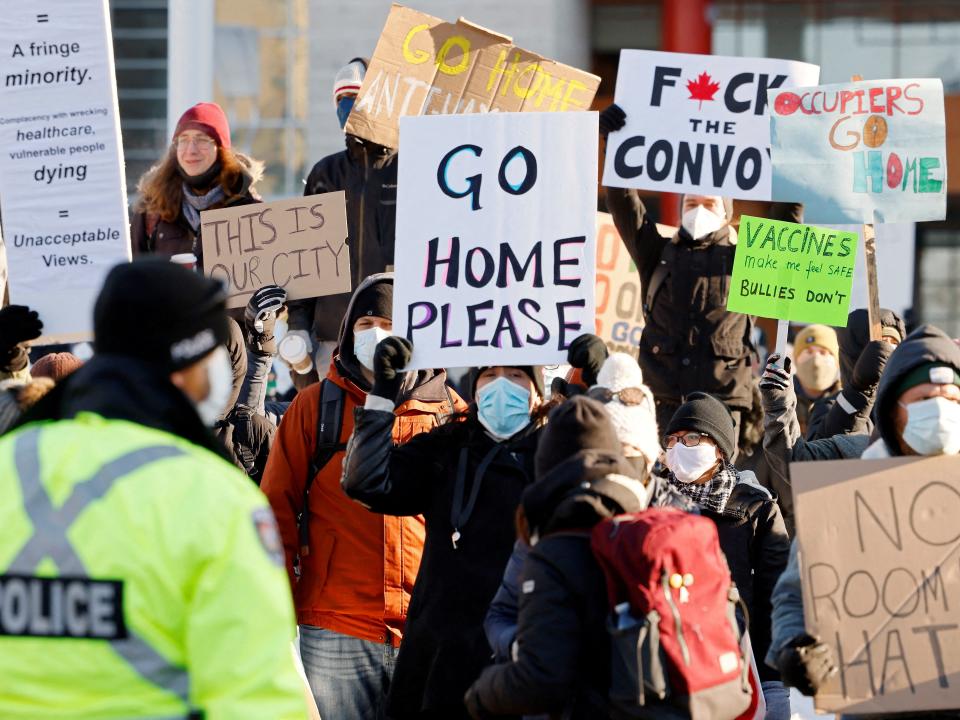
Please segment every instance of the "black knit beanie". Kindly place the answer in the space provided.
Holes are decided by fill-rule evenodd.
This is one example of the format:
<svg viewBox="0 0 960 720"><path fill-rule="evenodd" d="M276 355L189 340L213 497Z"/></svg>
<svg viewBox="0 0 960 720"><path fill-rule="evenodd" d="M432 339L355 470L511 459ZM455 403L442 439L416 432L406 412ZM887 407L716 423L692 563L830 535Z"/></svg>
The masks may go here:
<svg viewBox="0 0 960 720"><path fill-rule="evenodd" d="M726 459L731 460L736 449L737 439L735 433L735 424L731 413L725 404L713 395L701 392L696 392L687 396L687 400L677 410L669 422L665 434L669 435L679 431L696 431L707 435L714 440Z"/></svg>
<svg viewBox="0 0 960 720"><path fill-rule="evenodd" d="M620 455L622 447L611 419L602 404L581 394L566 401L551 411L548 417L548 421L539 438L535 458L535 480L539 480L553 468L568 458L584 450L608 451Z"/></svg>
<svg viewBox="0 0 960 720"><path fill-rule="evenodd" d="M366 316L377 316L392 320L393 302L393 284L392 279L375 282L361 291L354 301L348 328L352 328L357 319Z"/></svg>
<svg viewBox="0 0 960 720"><path fill-rule="evenodd" d="M152 363L168 373L188 367L228 341L229 335L225 306L226 296L221 284L162 258L145 258L118 265L109 272L94 306L94 346L96 352L139 358Z"/></svg>
<svg viewBox="0 0 960 720"><path fill-rule="evenodd" d="M545 399L545 390L542 366L507 366L510 367L515 367L529 376L533 383L540 397ZM473 369L470 378L470 393L472 398L476 399L476 388L480 375L486 370L493 366L478 366Z"/></svg>

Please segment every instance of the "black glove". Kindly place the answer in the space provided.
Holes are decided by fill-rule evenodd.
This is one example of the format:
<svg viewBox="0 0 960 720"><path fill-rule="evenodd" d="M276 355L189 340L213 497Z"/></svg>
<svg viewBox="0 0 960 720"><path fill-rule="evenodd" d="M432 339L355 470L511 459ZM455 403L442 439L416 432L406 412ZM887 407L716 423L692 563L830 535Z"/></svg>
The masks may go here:
<svg viewBox="0 0 960 720"><path fill-rule="evenodd" d="M871 394L876 388L888 359L896 347L890 343L880 340L868 342L861 353L854 367L851 380L851 389L864 394Z"/></svg>
<svg viewBox="0 0 960 720"><path fill-rule="evenodd" d="M606 138L610 132L618 131L625 126L626 118L625 112L617 105L613 103L601 112L599 116L599 128L601 136Z"/></svg>
<svg viewBox="0 0 960 720"><path fill-rule="evenodd" d="M256 353L273 355L277 354L277 344L274 335L274 331L278 313L282 309L287 296L286 291L276 285L266 285L255 292L249 300L244 313L244 320L248 344Z"/></svg>
<svg viewBox="0 0 960 720"><path fill-rule="evenodd" d="M371 394L393 401L397 399L405 374L404 367L409 363L412 356L412 344L405 338L398 336L389 336L379 343L374 352L374 379Z"/></svg>
<svg viewBox="0 0 960 720"><path fill-rule="evenodd" d="M7 372L15 372L23 369L27 366L28 358L26 348L20 344L37 338L42 334L43 323L39 318L39 314L28 307L19 305L10 305L0 310L0 369Z"/></svg>
<svg viewBox="0 0 960 720"><path fill-rule="evenodd" d="M467 691L464 697L464 704L467 711L474 720L487 720L493 716L485 709L480 701L478 693L472 685Z"/></svg>
<svg viewBox="0 0 960 720"><path fill-rule="evenodd" d="M804 695L810 696L815 695L828 678L836 674L837 670L834 659L832 648L809 635L803 634L790 641L789 645L781 650L777 658L777 665L785 685L795 687Z"/></svg>
<svg viewBox="0 0 960 720"><path fill-rule="evenodd" d="M569 382L565 379L561 377L554 377L551 383L551 398L559 396L568 399L578 395L585 394L586 390L579 384Z"/></svg>
<svg viewBox="0 0 960 720"><path fill-rule="evenodd" d="M572 367L582 370L583 379L589 387L595 385L597 381L597 376L608 355L607 347L602 339L595 335L587 333L579 336L572 342L568 349L567 361Z"/></svg>
<svg viewBox="0 0 960 720"><path fill-rule="evenodd" d="M780 354L774 353L768 357L763 374L761 376L759 386L762 389L772 389L787 390L791 381L791 377L792 363L789 357L784 358L784 363L782 368L777 364L780 359Z"/></svg>

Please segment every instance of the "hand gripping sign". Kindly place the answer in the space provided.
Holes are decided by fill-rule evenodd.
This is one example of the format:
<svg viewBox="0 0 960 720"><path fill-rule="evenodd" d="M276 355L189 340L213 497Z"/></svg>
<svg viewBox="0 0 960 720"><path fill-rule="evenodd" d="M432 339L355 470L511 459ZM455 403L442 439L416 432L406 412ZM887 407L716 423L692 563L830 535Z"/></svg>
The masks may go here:
<svg viewBox="0 0 960 720"><path fill-rule="evenodd" d="M567 346L579 335L594 329L597 114L593 113L499 113L486 115L413 117L401 119L401 137L406 147L418 150L401 153L399 164L394 307L394 331L412 340L415 349L409 369L437 367L565 362Z"/></svg>
<svg viewBox="0 0 960 720"><path fill-rule="evenodd" d="M622 130L609 134L603 182L607 186L726 196L744 199L769 200L771 196L767 95L768 89L813 83L819 78L818 66L790 61L762 58L741 58L632 50L622 50L614 98L627 114L627 124Z"/></svg>

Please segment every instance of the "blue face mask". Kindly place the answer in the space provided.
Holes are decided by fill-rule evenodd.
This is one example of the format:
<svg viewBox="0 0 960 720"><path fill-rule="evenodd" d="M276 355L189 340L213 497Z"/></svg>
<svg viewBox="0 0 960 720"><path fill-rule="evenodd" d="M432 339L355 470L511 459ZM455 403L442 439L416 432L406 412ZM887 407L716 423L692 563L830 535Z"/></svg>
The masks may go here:
<svg viewBox="0 0 960 720"><path fill-rule="evenodd" d="M478 420L496 440L504 440L516 434L530 423L530 390L519 385L504 377L500 377L481 388L477 393Z"/></svg>
<svg viewBox="0 0 960 720"><path fill-rule="evenodd" d="M337 104L336 112L341 129L343 129L354 104L356 97L351 95L341 98Z"/></svg>

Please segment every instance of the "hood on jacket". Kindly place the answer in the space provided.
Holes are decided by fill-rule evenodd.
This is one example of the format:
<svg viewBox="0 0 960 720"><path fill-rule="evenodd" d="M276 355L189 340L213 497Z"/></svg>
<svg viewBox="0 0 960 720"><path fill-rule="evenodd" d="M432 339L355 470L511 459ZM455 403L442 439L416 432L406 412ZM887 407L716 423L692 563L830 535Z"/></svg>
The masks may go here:
<svg viewBox="0 0 960 720"><path fill-rule="evenodd" d="M852 384L853 369L863 350L870 341L868 310L860 308L851 312L848 317L848 325L844 328L836 328L839 346L840 379L843 387L850 388ZM888 309L881 309L881 324L883 328L891 328L897 330L902 341L907 335L904 322L897 313Z"/></svg>
<svg viewBox="0 0 960 720"><path fill-rule="evenodd" d="M365 393L370 392L371 384L362 373L362 366L354 353L353 342L353 317L357 298L367 288L379 282L393 283L394 275L391 271L371 275L364 279L354 291L340 325L337 348L334 354L333 365L340 377L348 381ZM399 405L403 401L412 399L424 402L447 402L449 398L446 386L446 370L427 369L407 374L395 403Z"/></svg>
<svg viewBox="0 0 960 720"><path fill-rule="evenodd" d="M256 160L242 153L233 150L232 153L243 169L238 186L230 189L231 194L233 198L244 196L249 193L255 199L260 199L259 195L254 188L254 185L262 179L265 173L265 165L262 161Z"/></svg>
<svg viewBox="0 0 960 720"><path fill-rule="evenodd" d="M913 370L919 366L934 362L947 364L960 373L960 349L949 336L935 326L927 324L916 328L894 351L887 362L878 387L873 417L875 426L891 455L900 455L900 447L893 421L894 409L899 397L898 388L902 380Z"/></svg>
<svg viewBox="0 0 960 720"><path fill-rule="evenodd" d="M588 530L603 519L627 512L635 512L644 509L649 501L649 494L643 482L636 478L636 469L620 455L606 450L580 450L553 467L525 490L522 500L523 510L532 535L538 537L557 531L573 529Z"/></svg>
<svg viewBox="0 0 960 720"><path fill-rule="evenodd" d="M228 459L226 452L209 429L204 426L189 398L170 382L168 374L153 364L138 358L98 353L80 368L58 384L16 423L18 427L32 422L70 419L83 412L94 413L108 419L123 420L170 433Z"/></svg>

